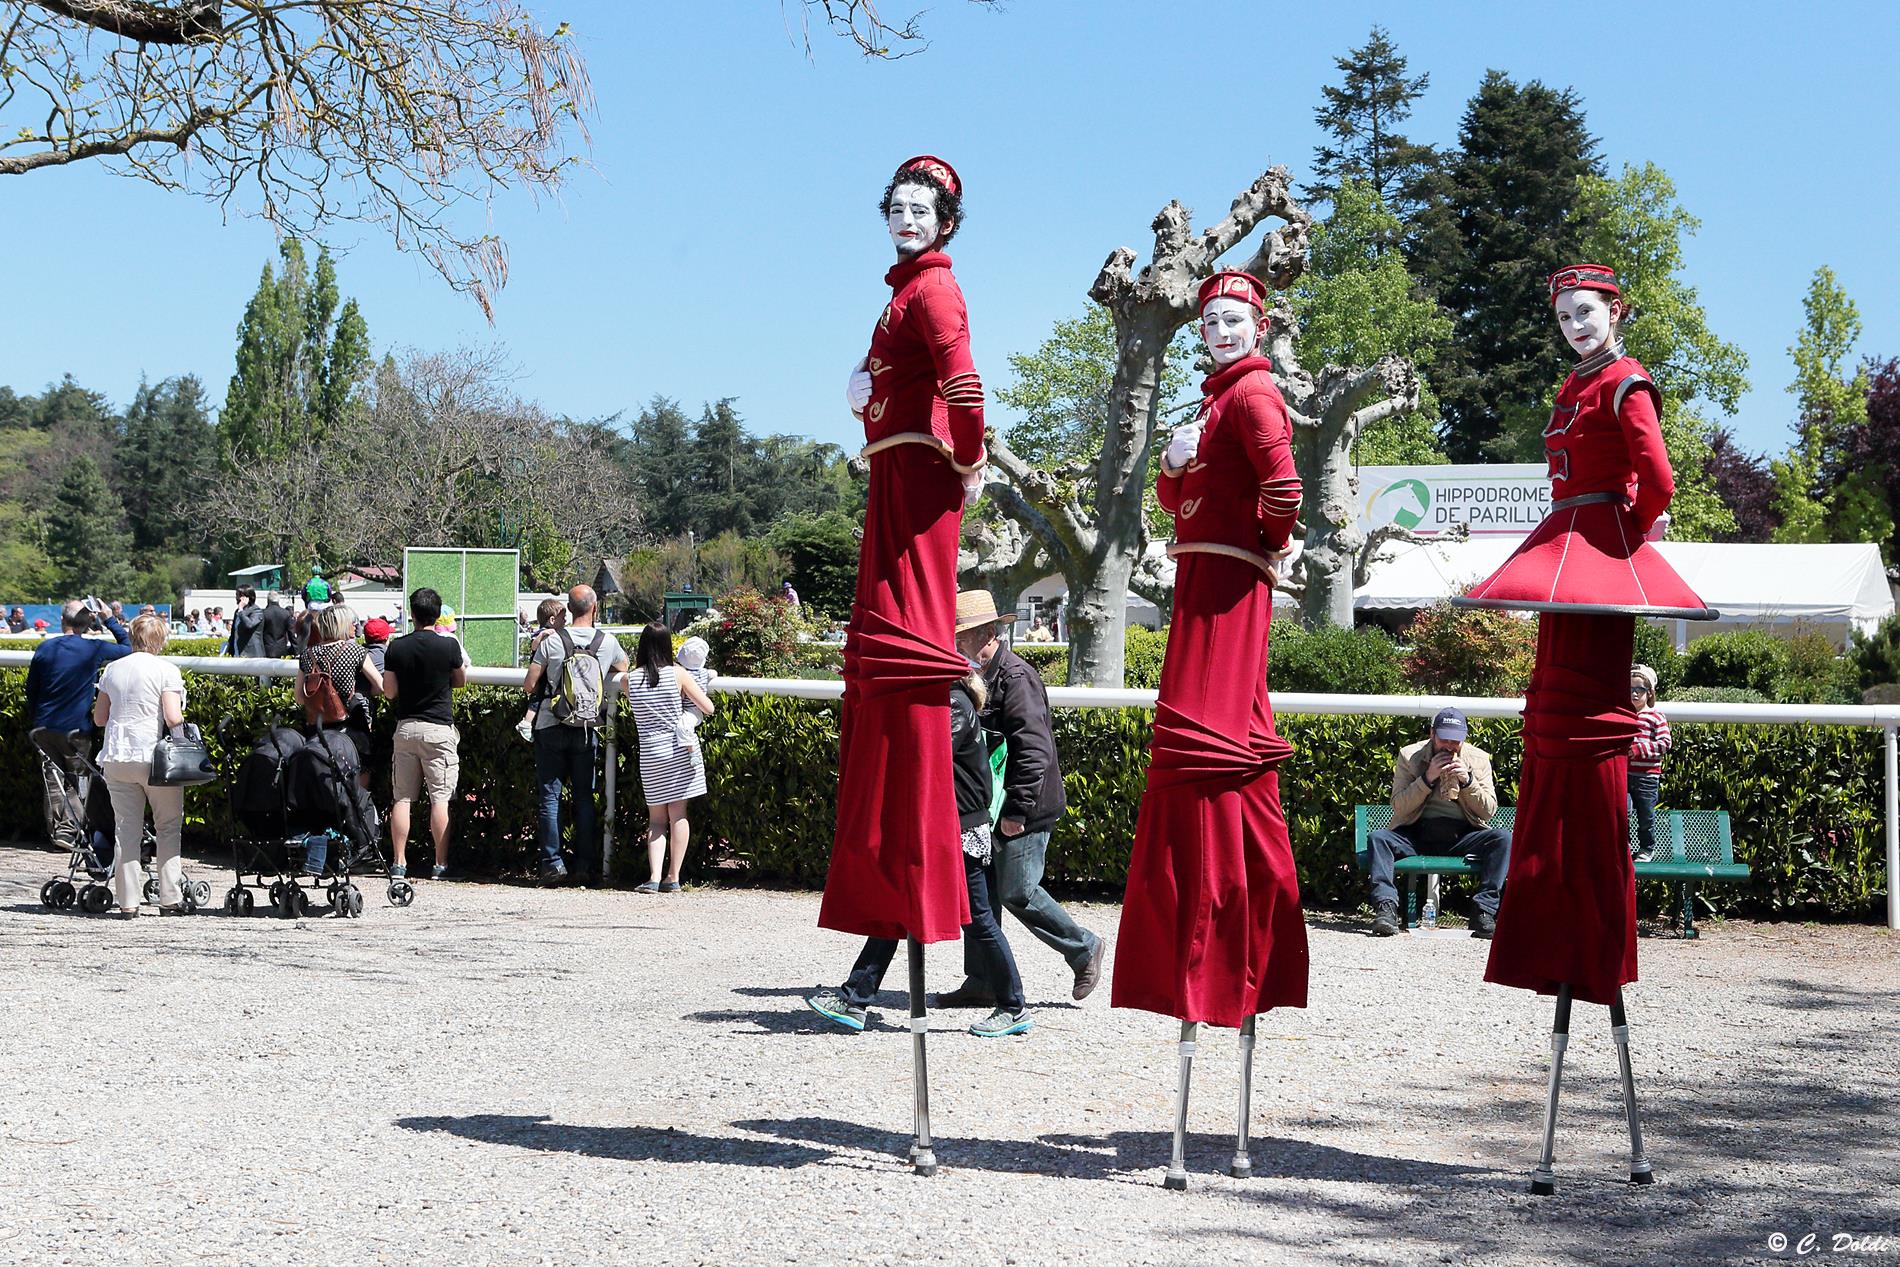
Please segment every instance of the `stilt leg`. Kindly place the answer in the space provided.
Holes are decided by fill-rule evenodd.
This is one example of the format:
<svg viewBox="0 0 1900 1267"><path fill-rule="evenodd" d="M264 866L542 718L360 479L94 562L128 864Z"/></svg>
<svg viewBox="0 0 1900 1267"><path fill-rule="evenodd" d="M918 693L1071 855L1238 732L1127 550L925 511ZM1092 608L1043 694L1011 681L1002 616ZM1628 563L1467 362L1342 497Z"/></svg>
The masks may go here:
<svg viewBox="0 0 1900 1267"><path fill-rule="evenodd" d="M1180 1191L1187 1188L1187 1175L1185 1167L1185 1143L1191 1070L1198 1032L1198 1022L1183 1021L1179 1041L1180 1066L1176 1117L1170 1166L1164 1180L1164 1188Z"/></svg>
<svg viewBox="0 0 1900 1267"><path fill-rule="evenodd" d="M1256 1017L1250 1015L1242 1024L1239 1036L1240 1062L1240 1075L1238 1117L1235 1153L1229 1168L1229 1175L1236 1178L1250 1178L1252 1173L1249 1151L1251 1091L1251 1076L1256 1037Z"/></svg>
<svg viewBox="0 0 1900 1267"><path fill-rule="evenodd" d="M915 1174L932 1177L937 1170L930 1125L927 1056L927 1024L924 989L924 957L922 944L914 938L907 939L910 1013L910 1023L913 1041L914 1135L911 1158Z"/></svg>
<svg viewBox="0 0 1900 1267"><path fill-rule="evenodd" d="M1653 1168L1644 1155L1639 1107L1636 1098L1629 1047L1629 1028L1620 987L1611 1009L1612 1028L1620 1065L1624 1102L1631 1140L1630 1178L1632 1183L1644 1185L1653 1183Z"/></svg>
<svg viewBox="0 0 1900 1267"><path fill-rule="evenodd" d="M1572 996L1571 988L1567 985L1559 987L1556 999L1551 1045L1552 1057L1540 1163L1532 1174L1530 1188L1531 1194L1548 1195L1554 1194L1554 1140L1564 1052L1567 1045Z"/></svg>

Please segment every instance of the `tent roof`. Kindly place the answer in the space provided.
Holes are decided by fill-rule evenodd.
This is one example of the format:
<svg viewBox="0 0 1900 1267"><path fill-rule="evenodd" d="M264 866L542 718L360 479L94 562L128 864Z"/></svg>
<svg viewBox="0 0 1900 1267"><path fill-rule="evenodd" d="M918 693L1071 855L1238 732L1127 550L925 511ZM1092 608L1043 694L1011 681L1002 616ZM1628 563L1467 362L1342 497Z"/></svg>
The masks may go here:
<svg viewBox="0 0 1900 1267"><path fill-rule="evenodd" d="M1894 613L1895 606L1878 547L1872 544L1776 544L1681 542L1664 541L1657 547L1689 585L1727 620L1747 622L1791 620L1876 622ZM1389 546L1364 587L1357 589L1354 604L1357 610L1410 610L1431 604L1492 573L1520 542L1510 538L1474 538L1461 542L1403 543Z"/></svg>

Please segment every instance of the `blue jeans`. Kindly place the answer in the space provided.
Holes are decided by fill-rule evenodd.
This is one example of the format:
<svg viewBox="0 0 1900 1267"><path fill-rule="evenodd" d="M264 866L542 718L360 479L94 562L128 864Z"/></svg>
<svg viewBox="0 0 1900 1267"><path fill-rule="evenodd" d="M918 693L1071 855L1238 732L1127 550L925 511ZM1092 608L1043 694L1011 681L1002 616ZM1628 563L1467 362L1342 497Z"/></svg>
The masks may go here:
<svg viewBox="0 0 1900 1267"><path fill-rule="evenodd" d="M1638 837L1637 852L1653 854L1656 846L1655 833L1655 812L1660 793L1660 773L1642 773L1632 772L1626 777L1632 816L1635 822Z"/></svg>
<svg viewBox="0 0 1900 1267"><path fill-rule="evenodd" d="M1038 830L1008 838L996 833L994 864L996 896L1003 908L1011 913L1042 942L1060 954L1071 969L1079 971L1087 965L1100 945L1099 937L1078 925L1041 885L1050 833ZM965 941L965 967L968 977L983 980L979 949L973 942Z"/></svg>
<svg viewBox="0 0 1900 1267"><path fill-rule="evenodd" d="M601 869L600 843L595 837L596 814L594 797L596 743L590 730L557 724L536 730L533 744L539 802L537 834L543 870L550 871L562 865L560 808L563 785L571 788L571 835L576 871L587 876L597 875Z"/></svg>
<svg viewBox="0 0 1900 1267"><path fill-rule="evenodd" d="M1371 896L1375 908L1382 902L1397 902L1398 895L1394 880L1395 859L1416 856L1455 856L1476 855L1479 889L1473 900L1476 906L1490 916L1496 916L1509 862L1510 833L1498 829L1478 828L1444 819L1437 819L1369 833L1367 840Z"/></svg>
<svg viewBox="0 0 1900 1267"><path fill-rule="evenodd" d="M978 968L974 974L991 989L1000 1006L1013 1013L1022 1011L1025 1005L1020 977L1011 949L998 924L994 904L994 873L992 867L975 859L964 853L971 919L963 928L967 956L974 952ZM873 1000L900 943L892 939L868 938L840 992L851 1005L865 1008Z"/></svg>

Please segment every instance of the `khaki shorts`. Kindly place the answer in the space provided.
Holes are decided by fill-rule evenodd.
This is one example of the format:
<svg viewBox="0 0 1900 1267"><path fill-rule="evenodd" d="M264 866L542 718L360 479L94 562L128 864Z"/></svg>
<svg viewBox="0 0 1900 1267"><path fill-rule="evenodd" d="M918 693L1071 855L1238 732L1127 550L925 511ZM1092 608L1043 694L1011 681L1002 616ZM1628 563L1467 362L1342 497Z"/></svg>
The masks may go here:
<svg viewBox="0 0 1900 1267"><path fill-rule="evenodd" d="M394 735L392 770L392 794L395 801L417 801L425 798L432 803L446 803L454 796L459 774L458 732L453 725L428 722L411 718L399 722Z"/></svg>

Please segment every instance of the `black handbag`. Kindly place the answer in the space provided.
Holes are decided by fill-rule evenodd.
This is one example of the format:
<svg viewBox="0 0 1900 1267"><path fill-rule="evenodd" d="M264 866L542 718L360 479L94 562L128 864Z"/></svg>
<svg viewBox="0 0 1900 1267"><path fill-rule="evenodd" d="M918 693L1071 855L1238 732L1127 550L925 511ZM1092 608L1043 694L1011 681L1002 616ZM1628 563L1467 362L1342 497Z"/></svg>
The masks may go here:
<svg viewBox="0 0 1900 1267"><path fill-rule="evenodd" d="M216 778L205 742L196 724L184 723L162 734L155 748L152 760L149 783L155 786L186 786L210 782Z"/></svg>

